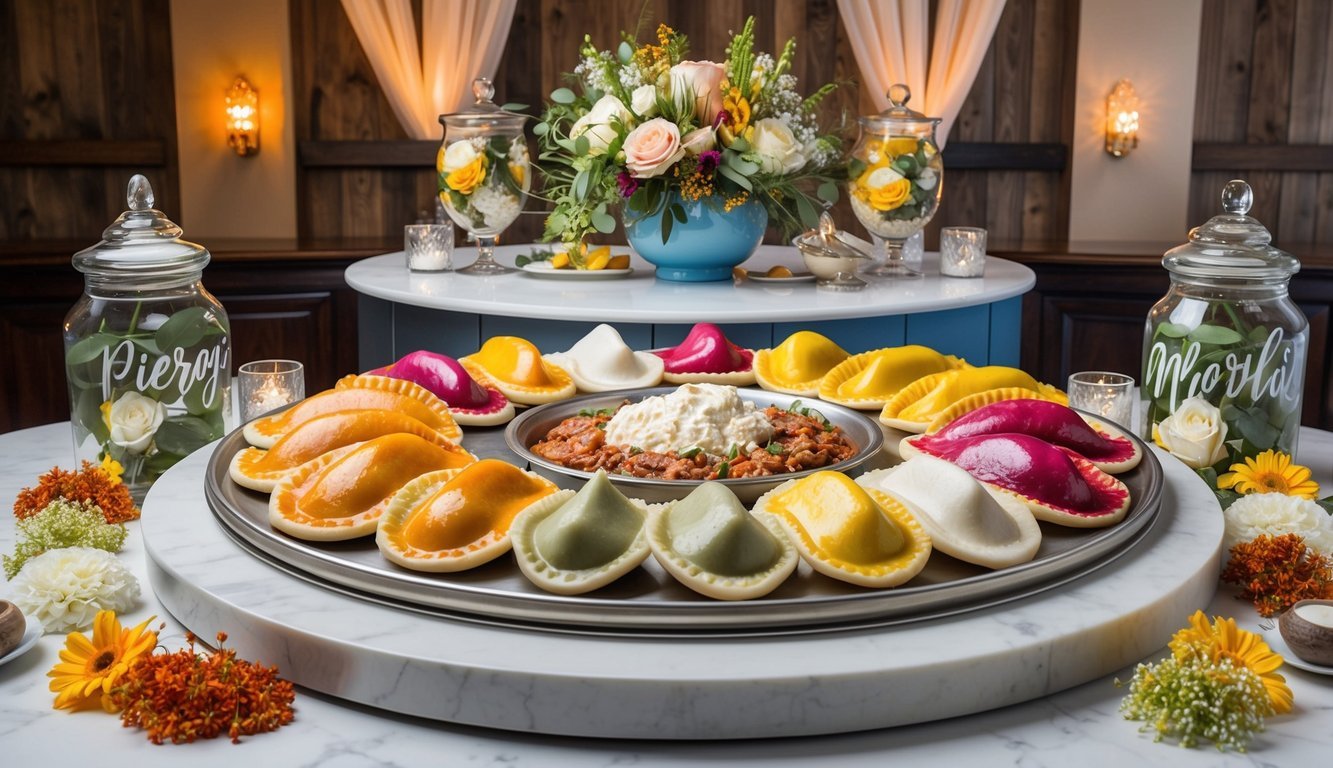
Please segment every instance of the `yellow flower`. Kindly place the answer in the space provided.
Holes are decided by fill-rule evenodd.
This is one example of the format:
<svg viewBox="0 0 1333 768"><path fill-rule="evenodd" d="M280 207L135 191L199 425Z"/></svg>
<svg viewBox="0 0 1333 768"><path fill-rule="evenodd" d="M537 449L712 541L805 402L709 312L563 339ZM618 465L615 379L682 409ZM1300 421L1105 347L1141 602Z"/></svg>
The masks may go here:
<svg viewBox="0 0 1333 768"><path fill-rule="evenodd" d="M1234 619L1215 618L1215 622L1211 624L1201 609L1189 618L1190 626L1175 633L1169 646L1176 659L1183 662L1195 657L1200 657L1215 663L1228 658L1235 666L1248 669L1258 676L1264 685L1275 714L1290 713L1293 703L1293 695L1283 676L1275 672L1283 663L1283 658L1272 651L1258 635L1238 628Z"/></svg>
<svg viewBox="0 0 1333 768"><path fill-rule="evenodd" d="M729 146L738 136L745 137L752 135L752 131L748 130L752 114L749 101L743 96L738 88L732 87L725 90L723 98L723 109L728 115L730 119L719 126L719 133L724 145Z"/></svg>
<svg viewBox="0 0 1333 768"><path fill-rule="evenodd" d="M1311 470L1305 466L1294 464L1289 454L1268 450L1253 458L1246 457L1243 463L1232 464L1229 472L1218 477L1218 487L1222 489L1232 489L1241 494L1275 492L1312 500L1316 499L1318 494L1318 484L1311 480Z"/></svg>
<svg viewBox="0 0 1333 768"><path fill-rule="evenodd" d="M437 153L437 158L436 165L437 173L444 173L445 149L442 143Z"/></svg>
<svg viewBox="0 0 1333 768"><path fill-rule="evenodd" d="M123 628L113 611L102 610L94 618L92 640L80 632L72 632L67 636L65 648L59 654L61 661L46 674L52 679L48 687L57 694L53 707L57 709L79 709L99 705L107 712L118 711L109 696L105 696L139 657L151 651L157 643L157 633L145 629L153 617L130 629Z"/></svg>
<svg viewBox="0 0 1333 768"><path fill-rule="evenodd" d="M521 163L509 162L508 167L511 176L519 187L523 187L525 178L525 166Z"/></svg>
<svg viewBox="0 0 1333 768"><path fill-rule="evenodd" d="M910 199L911 183L908 179L903 178L877 189L868 191L868 201L875 210L882 211L889 211L899 208Z"/></svg>
<svg viewBox="0 0 1333 768"><path fill-rule="evenodd" d="M465 195L470 195L481 185L486 176L484 161L484 156L478 155L472 162L448 174L446 178L446 183L449 188Z"/></svg>
<svg viewBox="0 0 1333 768"><path fill-rule="evenodd" d="M111 426L110 415L112 404L112 400L106 400L99 407L104 424L109 432Z"/></svg>
<svg viewBox="0 0 1333 768"><path fill-rule="evenodd" d="M883 145L883 151L885 156L889 158L895 158L907 154L915 154L919 145L919 140L914 137L909 137L895 136L886 140Z"/></svg>
<svg viewBox="0 0 1333 768"><path fill-rule="evenodd" d="M112 482L112 485L117 485L121 483L121 477L124 471L124 466L109 454L103 458L100 468Z"/></svg>

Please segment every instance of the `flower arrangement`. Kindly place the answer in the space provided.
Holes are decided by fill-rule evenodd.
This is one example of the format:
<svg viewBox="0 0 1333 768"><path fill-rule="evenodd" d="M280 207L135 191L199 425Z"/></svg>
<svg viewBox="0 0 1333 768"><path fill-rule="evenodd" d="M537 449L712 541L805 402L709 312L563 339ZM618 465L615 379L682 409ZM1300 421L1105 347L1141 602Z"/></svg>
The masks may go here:
<svg viewBox="0 0 1333 768"><path fill-rule="evenodd" d="M30 559L11 582L14 590L13 601L28 616L36 618L48 633L81 629L92 624L98 612L103 610L122 611L130 609L139 597L140 588L136 578L112 553L91 547L68 547L48 551Z"/></svg>
<svg viewBox="0 0 1333 768"><path fill-rule="evenodd" d="M441 146L437 156L439 198L455 220L470 232L497 233L508 227L521 212L523 198L531 184L530 161L527 146L521 135L516 138L503 136L462 138Z"/></svg>
<svg viewBox="0 0 1333 768"><path fill-rule="evenodd" d="M870 139L848 163L848 177L851 181L851 206L859 221L872 233L882 238L903 239L911 236L927 223L937 202L937 188L941 179L942 161L935 146L924 137L884 136Z"/></svg>
<svg viewBox="0 0 1333 768"><path fill-rule="evenodd" d="M1230 549L1230 558L1221 576L1222 581L1243 587L1241 598L1251 600L1262 617L1269 617L1282 613L1302 599L1333 599L1333 559L1308 546L1300 535L1289 533L1277 536L1260 535L1252 540L1239 543Z"/></svg>
<svg viewBox="0 0 1333 768"><path fill-rule="evenodd" d="M140 517L140 510L136 507L128 489L120 480L113 467L97 466L85 461L79 471L69 471L54 467L47 473L39 477L36 486L22 488L13 506L14 515L21 520L38 514L58 498L77 503L95 505L108 523L122 523Z"/></svg>
<svg viewBox="0 0 1333 768"><path fill-rule="evenodd" d="M101 509L91 502L74 502L58 497L35 515L18 521L17 530L20 540L16 545L14 556L3 556L3 565L6 578L12 580L29 560L48 551L70 547L89 547L113 553L119 552L127 534L124 524L106 522Z"/></svg>
<svg viewBox="0 0 1333 768"><path fill-rule="evenodd" d="M242 736L272 731L293 721L294 689L291 683L278 677L278 669L237 658L234 650L222 648L227 634L217 634L218 650L203 656L195 649L195 636L187 634L188 649L154 654L159 634L147 628L152 618L130 628L123 627L114 611L104 610L95 615L92 638L78 632L69 633L58 663L48 673L50 690L56 693L54 709L78 710L99 707L109 713L120 712L123 726L142 728L154 744L191 742L226 734L237 744Z"/></svg>
<svg viewBox="0 0 1333 768"><path fill-rule="evenodd" d="M815 114L818 104L835 86L827 84L803 99L790 72L796 41L790 40L778 58L754 51L754 18L750 18L733 38L723 62L687 60L688 38L663 24L657 28L655 43L640 44L627 34L615 53L597 49L587 36L580 52L582 59L571 76L577 88L557 88L535 130L540 142L546 193L556 205L546 221L544 240L561 240L576 262L589 235L614 231L613 212L623 205L629 216L642 217L662 213L662 243L668 242L674 223L687 221L686 203L702 203L712 209L726 211L756 201L785 233L817 224L818 204L802 187L815 186L818 201L836 202L840 141L819 131Z"/></svg>
<svg viewBox="0 0 1333 768"><path fill-rule="evenodd" d="M1292 711L1293 698L1284 678L1276 671L1284 661L1255 634L1239 629L1233 619L1216 618L1212 623L1200 610L1189 619L1189 626L1176 632L1169 644L1172 655L1154 664L1139 664L1129 685L1130 690L1120 708L1126 719L1144 721L1141 730L1154 730L1156 742L1172 736L1184 747L1195 747L1201 738L1212 741L1219 750L1232 749L1243 752L1255 733L1262 731L1267 717Z"/></svg>
<svg viewBox="0 0 1333 768"><path fill-rule="evenodd" d="M71 417L80 454L90 455L95 446L97 460L129 486L134 493L143 494L156 478L186 455L225 434L225 414L229 406L228 339L229 327L224 317L197 305L167 315L146 311L144 302L137 303L127 331L111 331L104 320L98 330L69 344L64 358L73 405Z"/></svg>

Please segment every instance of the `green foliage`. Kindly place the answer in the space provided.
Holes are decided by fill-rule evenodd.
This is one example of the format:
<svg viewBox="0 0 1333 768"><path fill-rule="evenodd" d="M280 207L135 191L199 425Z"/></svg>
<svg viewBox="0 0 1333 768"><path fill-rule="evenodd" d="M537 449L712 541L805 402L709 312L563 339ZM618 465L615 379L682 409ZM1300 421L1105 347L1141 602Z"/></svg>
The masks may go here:
<svg viewBox="0 0 1333 768"><path fill-rule="evenodd" d="M3 565L6 578L12 580L29 560L47 551L71 547L92 547L113 553L120 552L127 534L124 525L107 523L100 507L91 502L79 503L60 498L54 500L38 513L16 523L18 539L13 557L3 556Z"/></svg>

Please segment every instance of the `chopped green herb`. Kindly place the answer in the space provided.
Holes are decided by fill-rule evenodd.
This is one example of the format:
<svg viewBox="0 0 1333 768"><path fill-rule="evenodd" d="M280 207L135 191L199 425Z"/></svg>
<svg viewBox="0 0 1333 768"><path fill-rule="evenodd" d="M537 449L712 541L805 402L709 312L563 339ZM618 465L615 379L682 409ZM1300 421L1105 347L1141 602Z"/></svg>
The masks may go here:
<svg viewBox="0 0 1333 768"><path fill-rule="evenodd" d="M798 399L792 402L787 411L793 413L801 413L801 405L802 401Z"/></svg>
<svg viewBox="0 0 1333 768"><path fill-rule="evenodd" d="M600 422L595 425L596 428L600 430L605 431L606 427L606 423L602 422Z"/></svg>
<svg viewBox="0 0 1333 768"><path fill-rule="evenodd" d="M636 446L630 446L630 455L632 456L640 454L644 452L643 448Z"/></svg>
<svg viewBox="0 0 1333 768"><path fill-rule="evenodd" d="M679 456L683 458L690 459L701 453L701 447L695 446L679 452Z"/></svg>
<svg viewBox="0 0 1333 768"><path fill-rule="evenodd" d="M576 416L593 418L603 416L609 416L614 414L614 409L612 408L593 409L585 408L578 411Z"/></svg>
<svg viewBox="0 0 1333 768"><path fill-rule="evenodd" d="M725 457L729 460L737 458L739 454L739 446L736 444L731 444L727 453Z"/></svg>
<svg viewBox="0 0 1333 768"><path fill-rule="evenodd" d="M727 478L729 474L730 464L726 462L722 462L717 469L717 475L718 479Z"/></svg>
<svg viewBox="0 0 1333 768"><path fill-rule="evenodd" d="M783 446L780 444L775 442L771 442L766 446L766 450L773 455L781 455L783 452Z"/></svg>

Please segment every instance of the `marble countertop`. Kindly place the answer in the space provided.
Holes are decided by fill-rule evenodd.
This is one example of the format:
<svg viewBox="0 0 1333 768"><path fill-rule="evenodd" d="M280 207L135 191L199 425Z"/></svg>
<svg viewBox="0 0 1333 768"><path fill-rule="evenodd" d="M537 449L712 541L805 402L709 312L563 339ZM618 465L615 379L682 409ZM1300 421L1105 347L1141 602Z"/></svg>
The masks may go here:
<svg viewBox="0 0 1333 768"><path fill-rule="evenodd" d="M51 710L45 673L55 662L64 638L46 635L29 653L0 667L0 752L8 765L37 765L44 760L65 764L165 765L185 760L192 766L230 766L248 759L274 765L342 766L443 764L448 765L571 766L628 765L661 766L683 764L881 766L904 760L907 764L1061 766L1121 766L1131 761L1142 766L1324 765L1333 746L1333 679L1284 667L1297 704L1294 714L1273 719L1247 755L1221 754L1209 747L1192 751L1154 743L1116 712L1122 693L1114 687L1113 677L1128 678L1132 669L1032 702L947 721L839 736L740 742L638 742L529 736L396 716L300 690L295 722L275 733L249 737L238 747L222 739L180 747L151 745L140 733L120 727L116 718L99 712L64 713ZM70 466L73 459L68 426L60 423L0 436L0 499L6 502L52 465ZM164 610L149 588L145 555L137 524L132 524L123 557L146 589L140 605L129 617L138 620L156 613L166 624L161 643L171 649L183 645L182 628ZM1333 488L1333 435L1303 429L1299 456L1325 488ZM1255 629L1259 618L1223 588L1208 609L1214 614L1235 616L1245 627ZM0 515L0 551L12 552L15 534L13 516ZM0 597L9 596L9 585L0 583Z"/></svg>
<svg viewBox="0 0 1333 768"><path fill-rule="evenodd" d="M684 283L656 280L652 266L635 256L631 259L636 272L624 279L580 280L541 278L525 274L478 277L448 273L415 273L407 271L403 252L372 257L351 265L344 274L349 285L363 294L398 303L443 310L557 320L646 323L692 323L705 314L716 323L772 322L777 317L787 323L910 314L980 305L1022 295L1035 285L1035 274L1027 267L1004 259L989 257L982 278L951 278L938 275L938 254L926 253L922 279L875 281L862 291L845 293L817 290L813 283L772 284L749 281L737 285L732 282ZM798 251L792 247L765 245L742 266L758 274L780 263L797 272L806 271ZM514 245L497 247L497 260L512 265L514 257L546 246ZM460 248L454 254L456 268L475 260L475 249Z"/></svg>

